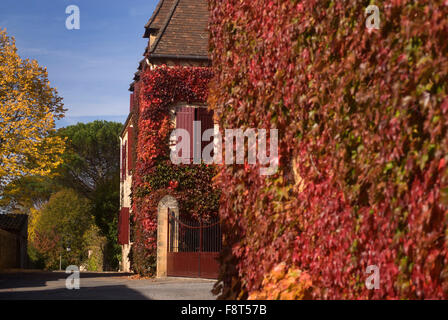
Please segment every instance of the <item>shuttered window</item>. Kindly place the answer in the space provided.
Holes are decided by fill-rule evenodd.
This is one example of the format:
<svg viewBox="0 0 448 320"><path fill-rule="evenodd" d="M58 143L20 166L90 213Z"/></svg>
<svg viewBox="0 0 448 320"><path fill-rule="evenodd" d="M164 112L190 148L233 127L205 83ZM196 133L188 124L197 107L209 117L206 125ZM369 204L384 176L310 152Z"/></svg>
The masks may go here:
<svg viewBox="0 0 448 320"><path fill-rule="evenodd" d="M203 134L206 130L214 128L213 115L213 111L209 111L205 108L182 107L177 111L176 118L176 128L185 130L189 133L190 137L190 153L189 160L192 160L194 155L194 132L193 121L201 121L201 139ZM201 154L204 147L210 143L210 142L201 142ZM182 154L178 154L179 158L185 159L186 155ZM179 143L181 138L179 136L177 143Z"/></svg>
<svg viewBox="0 0 448 320"><path fill-rule="evenodd" d="M202 137L205 131L209 129L213 129L214 128L213 115L213 111L210 111L205 108L199 108L197 109L196 110L196 121L200 121L201 123L201 137ZM201 146L201 154L202 156L202 151L209 143L210 145L210 141L202 141Z"/></svg>
<svg viewBox="0 0 448 320"><path fill-rule="evenodd" d="M190 153L189 157L181 151L178 155L179 158L184 159L188 158L189 159L193 159L193 123L195 115L195 109L190 107L182 107L177 111L176 118L176 129L184 129L189 133L190 137ZM177 143L178 143L182 140L179 136Z"/></svg>
<svg viewBox="0 0 448 320"><path fill-rule="evenodd" d="M129 208L122 208L119 214L118 229L118 242L120 245L129 244L129 233L130 225L129 227L130 219L130 213Z"/></svg>

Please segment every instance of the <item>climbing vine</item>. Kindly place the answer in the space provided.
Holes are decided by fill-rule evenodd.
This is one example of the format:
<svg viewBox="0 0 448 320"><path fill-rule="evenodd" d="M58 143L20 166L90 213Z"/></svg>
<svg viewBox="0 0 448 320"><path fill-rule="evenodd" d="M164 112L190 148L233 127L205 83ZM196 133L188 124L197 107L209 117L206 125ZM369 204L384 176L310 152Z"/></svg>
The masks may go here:
<svg viewBox="0 0 448 320"><path fill-rule="evenodd" d="M222 298L244 298L250 295L267 297L282 295L269 293L270 281L282 282L280 278L267 276L283 263L306 279L312 297L320 299L366 298L448 298L448 252L447 247L448 175L446 163L448 159L448 6L446 1L422 0L377 1L381 16L380 30L367 30L365 22L365 8L373 1L305 0L280 1L262 0L211 0L211 49L215 73L209 101L223 128L278 128L280 135L280 171L275 177L261 177L256 169L250 170L240 167L221 167L218 184L223 190L220 212L226 237L221 262L222 266L220 282L216 287ZM365 286L366 270L369 265L378 265L380 272L380 290L370 290Z"/></svg>
<svg viewBox="0 0 448 320"><path fill-rule="evenodd" d="M210 68L200 67L170 67L162 66L151 70L147 70L142 73L136 89L138 100L138 105L134 110L134 122L137 128L136 141L136 162L133 174L132 197L132 210L134 242L132 252L132 258L133 268L142 275L153 275L156 267L157 225L157 208L160 200L166 195L170 195L176 198L179 204L180 213L195 218L207 219L217 213L219 201L219 191L212 184L212 179L216 173L216 167L205 165L173 165L170 159L169 138L173 128L170 110L176 103L201 104L206 102L208 95L208 85L212 75Z"/></svg>

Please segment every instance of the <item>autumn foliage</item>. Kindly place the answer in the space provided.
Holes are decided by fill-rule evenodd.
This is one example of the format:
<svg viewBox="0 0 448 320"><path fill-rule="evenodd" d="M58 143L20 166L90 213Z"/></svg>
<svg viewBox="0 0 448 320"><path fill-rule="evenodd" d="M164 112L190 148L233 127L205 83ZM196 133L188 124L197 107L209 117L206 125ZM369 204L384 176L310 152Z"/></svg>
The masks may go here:
<svg viewBox="0 0 448 320"><path fill-rule="evenodd" d="M133 111L136 131L136 162L133 174L132 197L132 213L134 229L134 239L132 255L133 268L140 274L149 275L155 272L157 236L157 208L160 200L167 195L175 197L179 204L180 213L195 218L206 218L217 214L219 199L219 193L212 185L212 178L216 175L216 170L213 166L199 165L173 165L170 159L169 138L173 128L170 109L174 107L177 103L204 104L208 96L208 85L212 75L210 68L200 67L171 67L161 66L143 73L135 89L135 94L139 102Z"/></svg>
<svg viewBox="0 0 448 320"><path fill-rule="evenodd" d="M62 162L61 156L65 148L65 142L62 138L55 135L55 120L63 117L65 111L63 107L62 98L58 96L57 90L51 87L46 69L39 66L36 60L21 59L17 52L14 38L8 37L5 30L0 29L0 187L12 180L28 175L50 175L53 169L57 168Z"/></svg>
<svg viewBox="0 0 448 320"><path fill-rule="evenodd" d="M249 297L249 300L298 300L309 299L311 295L309 295L312 284L310 277L307 273L297 269L291 268L285 263L281 263L274 267L271 272L265 275L262 283L261 290L252 292Z"/></svg>
<svg viewBox="0 0 448 320"><path fill-rule="evenodd" d="M366 29L365 9L372 1L306 0L279 1L263 0L211 0L211 49L215 73L209 101L221 122L221 128L278 128L280 136L280 171L275 177L262 177L256 168L223 167L219 175L219 185L223 191L220 214L224 222L225 246L221 259L222 267L219 287L223 298L243 298L264 290L268 276L277 265L284 263L290 268L308 274L311 282L311 297L319 299L365 299L378 298L401 299L448 298L448 255L447 240L448 188L447 154L448 148L448 2L439 0L411 1L407 0L377 1L381 16L380 30ZM377 265L380 269L380 290L368 290L365 285L368 265Z"/></svg>

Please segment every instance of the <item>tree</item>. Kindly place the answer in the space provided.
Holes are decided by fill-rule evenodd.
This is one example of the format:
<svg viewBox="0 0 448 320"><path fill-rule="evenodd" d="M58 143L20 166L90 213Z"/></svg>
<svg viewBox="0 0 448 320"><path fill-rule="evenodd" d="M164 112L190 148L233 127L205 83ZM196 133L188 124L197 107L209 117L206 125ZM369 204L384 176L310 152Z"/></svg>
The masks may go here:
<svg viewBox="0 0 448 320"><path fill-rule="evenodd" d="M62 99L54 88L50 86L46 69L38 65L37 61L23 60L18 55L14 38L8 37L5 30L0 30L0 186L18 177L26 175L49 175L54 168L60 165L62 160L61 156L64 150L64 139L55 135L55 120L63 117L65 111L63 107Z"/></svg>
<svg viewBox="0 0 448 320"><path fill-rule="evenodd" d="M45 266L49 269L55 269L59 267L59 256L62 255L65 266L70 264L79 265L87 258L87 250L90 244L85 241L94 224L93 218L91 215L91 202L86 198L79 195L76 191L69 189L63 189L52 196L40 213L34 231L34 238L31 244L41 253L45 260ZM68 246L71 251L65 251Z"/></svg>
<svg viewBox="0 0 448 320"><path fill-rule="evenodd" d="M61 186L57 184L55 180L47 176L46 177L40 176L24 176L12 181L3 187L3 188L0 200L0 207L5 209L10 212L15 212L29 214L31 209L41 209L45 203L49 200L50 196L60 190Z"/></svg>
<svg viewBox="0 0 448 320"><path fill-rule="evenodd" d="M87 124L81 123L59 129L58 134L61 138L67 140L67 151L63 154L64 162L61 168L61 175L66 185L70 185L88 198L93 199L95 190L102 184L109 183L111 178L119 177L120 163L119 135L122 128L122 124L114 122L102 121L95 121Z"/></svg>
<svg viewBox="0 0 448 320"><path fill-rule="evenodd" d="M106 237L107 241L104 251L106 269L117 269L121 251L117 241L117 233L119 202L119 162L119 135L123 125L119 123L100 121L85 124L81 123L60 129L56 133L61 139L66 141L66 148L62 156L63 161L62 165L52 171L51 176L26 176L12 181L5 186L0 201L0 207L35 215L49 200L52 195L65 188L72 189L91 201L90 211L100 231L100 236ZM39 256L33 252L33 256Z"/></svg>
<svg viewBox="0 0 448 320"><path fill-rule="evenodd" d="M81 123L58 130L58 135L67 140L67 149L63 157L64 161L59 171L60 184L74 189L92 201L92 213L95 219L95 223L99 227L101 234L107 238L107 242L105 250L105 269L117 269L120 258L120 248L117 243L117 227L118 223L120 179L120 147L119 138L122 127L121 123L102 121L96 121L86 124Z"/></svg>

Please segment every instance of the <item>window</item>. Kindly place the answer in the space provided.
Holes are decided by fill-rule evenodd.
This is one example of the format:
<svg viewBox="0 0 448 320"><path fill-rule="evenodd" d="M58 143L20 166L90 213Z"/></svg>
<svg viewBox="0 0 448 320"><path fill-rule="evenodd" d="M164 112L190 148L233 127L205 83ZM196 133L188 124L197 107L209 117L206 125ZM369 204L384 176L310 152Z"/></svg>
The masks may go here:
<svg viewBox="0 0 448 320"><path fill-rule="evenodd" d="M190 139L189 143L190 147L190 153L189 160L193 159L194 151L194 129L193 122L198 120L201 124L201 140L203 134L206 130L214 128L213 116L213 112L201 107L197 108L184 106L180 107L176 114L176 129L184 129L189 133ZM201 142L201 154L204 147L210 143L210 141ZM183 154L179 154L179 158L185 158Z"/></svg>
<svg viewBox="0 0 448 320"><path fill-rule="evenodd" d="M129 244L129 239L130 233L129 235L130 224L129 226L130 220L130 213L129 208L122 208L119 215L118 230L118 242L120 245Z"/></svg>

